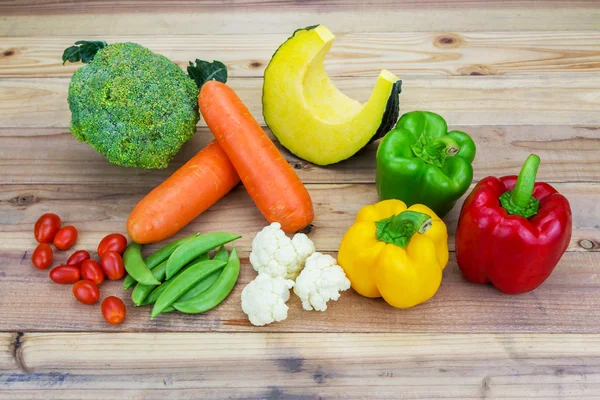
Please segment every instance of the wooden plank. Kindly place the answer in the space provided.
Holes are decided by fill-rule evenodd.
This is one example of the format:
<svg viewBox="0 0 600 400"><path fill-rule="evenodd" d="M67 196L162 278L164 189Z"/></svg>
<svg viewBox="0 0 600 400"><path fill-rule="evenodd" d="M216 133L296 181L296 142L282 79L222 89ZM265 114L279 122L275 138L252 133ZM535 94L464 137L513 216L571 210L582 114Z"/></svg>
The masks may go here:
<svg viewBox="0 0 600 400"><path fill-rule="evenodd" d="M327 58L327 70L333 76L375 76L384 67L399 75L490 75L556 73L568 72L593 73L600 71L600 31L568 32L558 32L519 32L423 33L403 32L368 33L350 33L338 35L334 46ZM281 34L264 34L153 36L127 36L97 37L110 43L131 41L138 43L166 56L185 69L189 61L198 58L210 60L217 59L227 64L230 75L234 77L261 77L273 53L290 35L292 31ZM81 38L72 36L39 38L29 37L3 37L0 49L0 77L54 77L69 76L82 65L78 63L62 65L62 51Z"/></svg>
<svg viewBox="0 0 600 400"><path fill-rule="evenodd" d="M429 0L417 2L413 0L377 0L366 3L359 0L312 0L300 2L285 0L233 0L226 3L216 0L179 0L176 5L176 11L228 12L237 10L272 12L275 6L280 11L290 11L295 12L300 10L318 12L329 10L342 10L359 11L370 10L391 11L399 7L408 8L417 8L422 5L431 8L440 7L448 9L457 8L462 9L476 6L492 10L523 6L539 9L552 8L559 6L565 6L562 0L547 0L543 3L536 2L531 0L510 0L499 3L480 0L471 1L459 0ZM104 1L98 0L23 0L16 2L9 0L1 0L0 5L0 11L5 15L36 15L55 14L112 13L118 14L149 11L156 12L168 12L174 9L173 4L152 0L122 1L118 3L108 4ZM576 0L569 2L569 7L582 7L598 5L594 0Z"/></svg>
<svg viewBox="0 0 600 400"><path fill-rule="evenodd" d="M428 2L426 9L422 8L423 3L411 0L398 2L392 0L363 2L359 0L348 2L290 1L222 2L179 2L175 3L147 2L140 6L137 1L117 2L35 2L35 5L13 1L3 2L0 20L0 36L9 36L116 35L137 34L155 36L170 34L196 34L200 32L239 33L243 34L264 33L288 33L297 28L320 23L339 33L356 31L369 32L403 31L458 32L490 30L495 31L525 30L530 31L593 30L599 28L600 8L594 0L571 2L566 3L562 1L540 2L534 0L498 2L461 0L449 4L442 0ZM134 19L130 11L135 13Z"/></svg>
<svg viewBox="0 0 600 400"><path fill-rule="evenodd" d="M46 212L56 212L66 223L75 225L80 231L78 245L93 250L104 235L113 232L123 232L127 218L136 203L147 193L148 189L129 186L125 181L119 186L69 185L0 185L0 250L8 251L20 261L24 251L36 247L32 234L32 227L39 216ZM377 196L374 184L312 184L307 186L312 198L315 211L315 218L309 235L320 251L337 251L343 235L352 223L359 209L365 205L377 202ZM186 236L196 232L226 231L237 232L244 237L235 243L242 251L250 251L253 236L267 224L242 186L240 186L196 219L180 232L178 236ZM583 240L594 242L591 251L600 250L600 206L596 200L600 193L600 183L559 183L554 186L569 199L573 213L573 234L569 251L589 251L579 243ZM448 225L450 248L454 249L454 235L461 205L466 194L444 219Z"/></svg>
<svg viewBox="0 0 600 400"><path fill-rule="evenodd" d="M119 167L108 163L103 157L89 146L75 140L66 128L0 128L0 182L6 184L68 184L111 185L124 183L149 189L165 179L214 137L206 128L200 128L192 140L184 146L168 168L163 170L149 170ZM462 126L450 125L450 129L459 129L469 133L478 145L474 168L475 180L492 175L500 176L518 173L521 164L530 153L537 153L544 160L537 178L551 183L600 181L600 159L597 155L600 151L600 127L551 125L527 126ZM375 154L378 143L373 143L349 160L324 168L301 160L279 146L285 157L305 183L373 183L375 179Z"/></svg>
<svg viewBox="0 0 600 400"><path fill-rule="evenodd" d="M516 334L461 334L457 335L392 333L388 334L221 334L217 333L191 334L98 334L26 333L23 338L23 358L33 374L16 374L0 377L0 391L11 398L112 398L155 399L164 398L167 389L170 397L214 399L232 398L259 399L371 398L375 388L379 399L498 399L517 398L540 399L590 399L600 393L600 335Z"/></svg>
<svg viewBox="0 0 600 400"><path fill-rule="evenodd" d="M516 296L503 295L491 286L473 285L464 280L457 267L453 252L449 264L445 270L442 285L435 297L428 302L407 310L393 309L380 299L367 299L350 290L343 293L339 301L329 303L327 312L304 311L298 298L293 293L288 304L290 308L287 320L259 329L265 332L394 332L471 333L494 332L597 333L600 329L600 276L597 272L600 255L596 253L570 252L565 254L551 277L539 288L532 292ZM110 331L114 332L211 331L256 331L239 306L242 288L257 275L248 263L246 251L242 251L243 265L238 283L229 298L217 308L202 315L166 314L150 321L150 307L135 308L129 298L130 294L123 291L121 282L104 282L101 287L102 297L112 295L122 298L127 306L127 319L119 326L108 325L102 317L99 305L89 306L76 302L71 293L71 285L56 285L49 280L47 271L39 271L31 266L29 258L13 252L1 251L0 256L0 295L3 299L0 305L0 331ZM59 254L57 258L62 261L67 255Z"/></svg>
<svg viewBox="0 0 600 400"><path fill-rule="evenodd" d="M525 124L562 125L600 125L600 115L597 111L600 104L600 79L584 75L569 75L552 78L542 76L530 76L521 78L501 76L429 77L404 78L400 101L402 113L418 109L432 110L443 115L452 125L521 125ZM68 127L70 123L70 112L66 101L69 79L59 78L42 79L0 79L0 127ZM229 81L256 119L263 124L261 100L262 79L238 78ZM348 95L360 101L367 101L375 81L375 75L370 78L336 78L335 83ZM204 126L204 121L200 121L199 125Z"/></svg>

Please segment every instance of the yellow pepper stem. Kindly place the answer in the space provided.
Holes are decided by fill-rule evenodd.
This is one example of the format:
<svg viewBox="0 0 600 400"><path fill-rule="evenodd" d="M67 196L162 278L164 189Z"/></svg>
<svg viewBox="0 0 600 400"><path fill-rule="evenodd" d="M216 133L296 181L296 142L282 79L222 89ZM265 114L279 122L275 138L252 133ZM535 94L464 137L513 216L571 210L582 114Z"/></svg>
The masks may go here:
<svg viewBox="0 0 600 400"><path fill-rule="evenodd" d="M413 235L417 233L422 234L431 228L432 224L432 220L430 216L424 213L408 210L376 222L376 235L378 240L404 248L408 246Z"/></svg>

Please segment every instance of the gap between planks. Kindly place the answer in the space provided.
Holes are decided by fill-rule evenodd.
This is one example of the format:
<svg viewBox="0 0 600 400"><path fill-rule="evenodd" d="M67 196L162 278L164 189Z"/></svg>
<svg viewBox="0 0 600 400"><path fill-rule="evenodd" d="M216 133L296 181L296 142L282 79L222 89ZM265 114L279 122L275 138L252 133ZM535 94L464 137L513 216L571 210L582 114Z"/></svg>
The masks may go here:
<svg viewBox="0 0 600 400"><path fill-rule="evenodd" d="M86 393L96 398L120 394L144 399L164 396L164 388L182 398L222 398L226 395L236 398L256 399L263 398L369 397L377 386L378 398L433 399L468 399L522 397L537 399L563 398L567 392L570 398L589 398L600 393L600 335L538 334L344 334L312 333L308 334L246 333L227 334L219 333L188 334L124 333L111 334L93 333L26 333L20 337L19 356L22 370L16 369L14 359L0 375L0 390L15 399L22 393L52 398ZM1 348L10 348L11 335L0 336ZM0 361L9 358L0 351Z"/></svg>
<svg viewBox="0 0 600 400"><path fill-rule="evenodd" d="M600 31L556 32L485 32L465 33L445 32L419 32L349 33L337 35L336 41L326 60L326 68L331 77L348 76L376 76L383 67L400 76L447 75L499 75L573 73L595 73L600 71ZM146 36L113 36L93 37L86 34L86 39L104 40L109 43L122 42L135 42L165 56L185 69L190 61L199 58L209 60L218 59L227 65L230 77L262 77L274 51L290 36L292 32L280 34L260 33L251 35L243 34L211 34L150 37ZM81 67L82 63L69 63L63 65L61 57L64 49L82 38L73 36L43 38L21 37L3 37L0 49L0 77L16 77L25 78L70 76L75 70Z"/></svg>

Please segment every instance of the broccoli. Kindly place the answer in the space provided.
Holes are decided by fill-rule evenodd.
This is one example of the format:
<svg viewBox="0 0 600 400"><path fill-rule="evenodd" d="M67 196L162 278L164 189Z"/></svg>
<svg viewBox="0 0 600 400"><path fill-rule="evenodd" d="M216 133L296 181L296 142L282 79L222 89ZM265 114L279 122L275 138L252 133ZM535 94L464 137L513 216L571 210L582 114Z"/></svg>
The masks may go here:
<svg viewBox="0 0 600 400"><path fill-rule="evenodd" d="M90 63L74 72L68 91L68 101L72 115L71 128L72 134L80 141L87 143L113 163L123 166L149 168L166 168L171 159L194 134L199 117L197 97L202 82L195 82L196 76L190 77L180 68L166 57L154 53L142 46L134 43L119 43L108 45L104 42L80 42L64 51L63 61L82 61ZM213 62L219 70L226 69L222 63ZM191 76L195 67L190 63ZM196 60L206 66L212 64Z"/></svg>

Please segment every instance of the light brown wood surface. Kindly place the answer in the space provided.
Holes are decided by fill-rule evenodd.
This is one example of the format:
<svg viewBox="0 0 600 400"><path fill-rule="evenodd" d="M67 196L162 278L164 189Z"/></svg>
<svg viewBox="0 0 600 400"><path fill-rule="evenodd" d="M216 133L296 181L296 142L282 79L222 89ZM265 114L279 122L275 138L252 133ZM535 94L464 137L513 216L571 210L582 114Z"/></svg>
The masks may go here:
<svg viewBox="0 0 600 400"><path fill-rule="evenodd" d="M280 1L254 0L165 2L156 0L112 2L96 1L0 0L0 399L194 398L293 399L600 399L600 4L596 1L374 0ZM171 313L150 321L148 308L135 308L117 281L102 285L102 294L123 297L129 311L124 325L110 326L103 320L99 309L74 302L69 287L56 285L30 264L33 222L44 212L55 212L81 230L77 247L92 250L105 234L124 231L124 223L134 204L213 138L201 120L197 133L166 170L154 171L116 167L69 134L70 115L66 99L70 75L80 65L60 63L63 49L79 39L138 42L184 66L193 58L218 59L227 63L232 85L261 124L261 77L273 51L297 28L316 23L324 24L338 36L325 66L342 91L362 101L367 99L380 69L388 68L402 79L401 112L424 108L444 115L450 127L471 133L478 146L474 182L486 176L515 174L528 153L537 153L543 160L538 179L549 182L569 198L573 211L573 236L567 252L548 281L530 294L506 296L491 287L468 284L461 276L454 257L454 236L462 198L447 217L451 255L440 290L431 301L409 310L394 310L381 301L362 298L350 289L324 313L302 311L299 300L292 294L288 320L259 329L250 325L240 307L240 291L256 274L247 260L252 236L266 224L241 186L180 232L231 230L245 235L238 243L243 264L239 284L219 308L198 317ZM310 190L317 216L309 234L319 250L335 255L342 236L361 206L377 201L374 185L376 143L350 160L325 168L306 163L278 147ZM59 253L55 264L64 261L69 254Z"/></svg>

